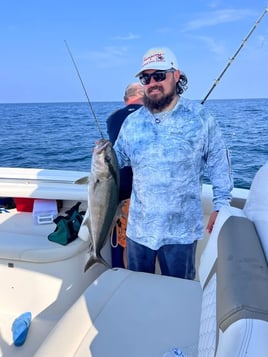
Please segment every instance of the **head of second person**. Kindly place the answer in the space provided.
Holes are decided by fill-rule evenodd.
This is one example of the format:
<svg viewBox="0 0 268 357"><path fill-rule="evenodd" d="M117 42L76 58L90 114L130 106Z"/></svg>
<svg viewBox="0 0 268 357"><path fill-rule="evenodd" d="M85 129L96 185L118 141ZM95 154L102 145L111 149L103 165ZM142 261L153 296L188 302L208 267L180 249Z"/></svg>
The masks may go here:
<svg viewBox="0 0 268 357"><path fill-rule="evenodd" d="M136 83L131 83L126 87L124 97L124 101L126 105L135 104L143 104L144 90L143 86L139 83L138 83L134 82Z"/></svg>
<svg viewBox="0 0 268 357"><path fill-rule="evenodd" d="M144 89L144 104L151 112L159 112L171 109L177 101L179 97L187 88L187 77L179 69L176 57L170 49L165 47L161 48L152 48L147 51L143 57L142 65L135 77L139 77L141 83Z"/></svg>

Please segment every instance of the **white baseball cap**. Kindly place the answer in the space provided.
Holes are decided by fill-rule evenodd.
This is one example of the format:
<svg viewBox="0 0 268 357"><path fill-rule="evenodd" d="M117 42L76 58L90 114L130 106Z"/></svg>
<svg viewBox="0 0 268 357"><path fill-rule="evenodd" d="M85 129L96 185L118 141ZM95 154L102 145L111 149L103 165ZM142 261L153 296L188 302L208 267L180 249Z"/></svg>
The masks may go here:
<svg viewBox="0 0 268 357"><path fill-rule="evenodd" d="M157 70L167 70L173 68L177 70L178 70L178 66L176 57L175 56L171 50L165 47L161 48L152 48L147 51L143 57L142 66L138 73L134 76L138 77L143 71L148 70L154 69Z"/></svg>

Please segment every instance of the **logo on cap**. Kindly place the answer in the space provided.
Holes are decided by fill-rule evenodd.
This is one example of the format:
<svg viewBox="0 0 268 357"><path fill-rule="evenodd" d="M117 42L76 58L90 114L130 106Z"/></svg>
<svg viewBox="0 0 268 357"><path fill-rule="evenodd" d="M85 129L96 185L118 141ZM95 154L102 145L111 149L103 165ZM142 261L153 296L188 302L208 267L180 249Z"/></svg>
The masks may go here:
<svg viewBox="0 0 268 357"><path fill-rule="evenodd" d="M144 57L143 64L143 66L145 66L149 64L149 63L156 62L165 62L165 58L163 54L161 53L154 53L154 54L147 57Z"/></svg>

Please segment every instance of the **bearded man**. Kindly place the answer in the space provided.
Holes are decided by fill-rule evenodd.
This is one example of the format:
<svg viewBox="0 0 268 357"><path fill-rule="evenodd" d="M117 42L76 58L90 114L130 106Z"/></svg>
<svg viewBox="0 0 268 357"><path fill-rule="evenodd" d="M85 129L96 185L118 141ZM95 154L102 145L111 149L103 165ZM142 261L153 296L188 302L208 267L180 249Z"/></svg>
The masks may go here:
<svg viewBox="0 0 268 357"><path fill-rule="evenodd" d="M133 180L127 229L127 253L128 269L143 272L154 273L157 256L162 274L187 279L195 279L195 256L197 241L203 238L203 216L201 200L202 186L205 168L213 188L213 209L206 229L211 232L219 209L230 204L233 183L228 152L219 127L212 115L200 104L182 97L187 85L187 78L178 66L176 57L169 48L152 48L144 55L141 68L136 75L144 88L144 106L128 116L122 126L114 146L120 167L132 166Z"/></svg>

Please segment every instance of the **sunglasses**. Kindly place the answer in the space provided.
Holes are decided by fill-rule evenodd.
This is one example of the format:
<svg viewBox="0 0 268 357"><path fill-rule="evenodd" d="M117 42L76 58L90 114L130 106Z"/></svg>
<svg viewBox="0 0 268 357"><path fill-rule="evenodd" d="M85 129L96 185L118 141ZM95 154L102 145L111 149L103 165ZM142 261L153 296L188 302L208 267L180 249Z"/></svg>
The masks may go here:
<svg viewBox="0 0 268 357"><path fill-rule="evenodd" d="M168 69L170 70L160 71L156 71L150 74L146 73L143 74L139 76L139 79L142 85L147 85L150 83L151 79L152 78L153 78L155 82L160 82L165 80L166 78L166 73L172 72L176 72L175 71L174 69Z"/></svg>

